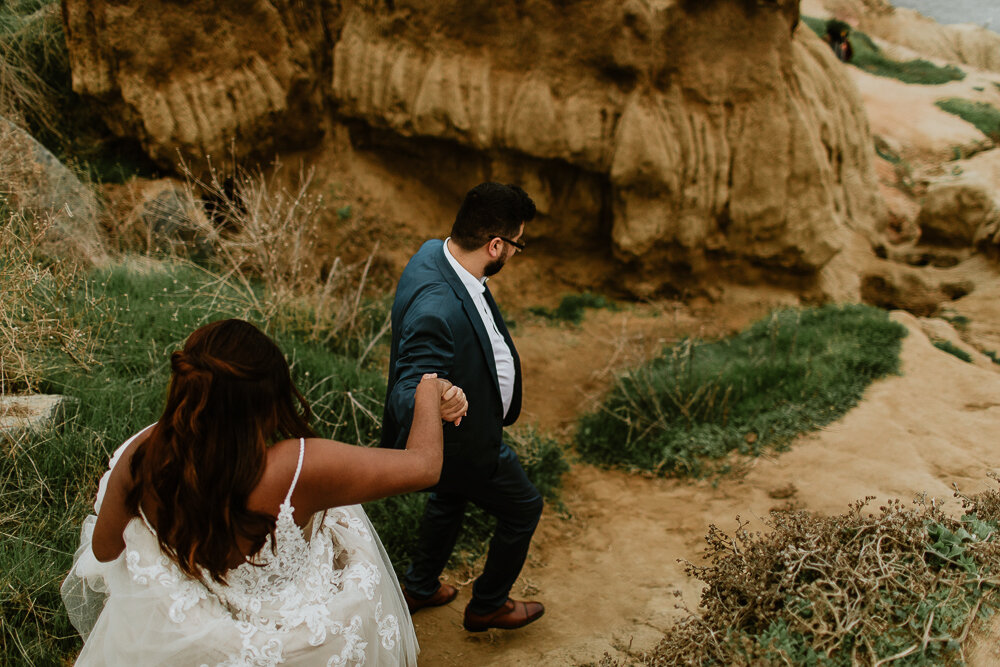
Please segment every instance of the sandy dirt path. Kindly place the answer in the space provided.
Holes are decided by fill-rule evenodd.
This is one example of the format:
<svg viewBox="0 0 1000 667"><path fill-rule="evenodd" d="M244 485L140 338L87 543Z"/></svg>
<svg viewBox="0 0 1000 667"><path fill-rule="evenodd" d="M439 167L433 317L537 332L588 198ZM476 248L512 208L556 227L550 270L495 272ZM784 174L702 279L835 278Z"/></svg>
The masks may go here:
<svg viewBox="0 0 1000 667"><path fill-rule="evenodd" d="M967 493L987 487L986 473L998 467L997 435L1000 431L1000 373L968 364L932 346L915 319L904 313L892 314L910 329L902 350L903 373L871 385L861 405L819 433L798 439L787 452L753 460L741 476L711 482L651 479L576 463L565 479L563 497L570 516L566 518L547 508L515 593L544 601L547 616L521 631L469 634L461 628L462 613L472 586L465 585L457 601L443 608L420 611L414 618L424 665L574 665L598 661L606 651L621 656L621 649L649 649L681 612L675 607L681 601L694 610L699 602L700 583L687 577L678 559L698 560L709 524L732 530L737 514L757 526L770 509L790 503L824 513L843 513L851 502L867 495L908 500L924 492L957 509L950 486L956 483ZM549 395L541 403L553 400L549 388L561 385L572 396L571 388L597 383L585 360L613 351L612 338L605 338L604 350L584 331L526 331L518 342L528 369L537 361L535 384L526 387L529 406L533 390ZM661 331L640 317L625 326L635 348L652 347ZM576 363L553 362L548 350L550 336L557 336L566 348L560 359L576 359ZM608 315L595 330L621 325L621 320ZM452 583L468 576L466 572L449 573ZM571 400L586 400L584 391Z"/></svg>

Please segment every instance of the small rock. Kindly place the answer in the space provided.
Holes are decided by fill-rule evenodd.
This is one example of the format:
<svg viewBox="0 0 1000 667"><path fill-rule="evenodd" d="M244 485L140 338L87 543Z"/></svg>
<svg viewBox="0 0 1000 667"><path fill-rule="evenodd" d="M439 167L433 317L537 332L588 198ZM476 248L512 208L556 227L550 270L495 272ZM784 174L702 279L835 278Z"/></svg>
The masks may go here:
<svg viewBox="0 0 1000 667"><path fill-rule="evenodd" d="M934 184L929 188L917 219L921 232L921 242L960 247L972 246L976 241L982 227L995 222L1000 216L1000 211L994 198L992 188L977 179L970 178Z"/></svg>
<svg viewBox="0 0 1000 667"><path fill-rule="evenodd" d="M13 436L22 431L43 431L55 426L63 417L67 403L71 403L75 400L59 395L35 395L21 396L5 395L0 397L0 434L9 436Z"/></svg>
<svg viewBox="0 0 1000 667"><path fill-rule="evenodd" d="M795 496L798 492L797 488L794 484L790 483L784 486L771 489L768 493L769 497L773 499L786 499Z"/></svg>

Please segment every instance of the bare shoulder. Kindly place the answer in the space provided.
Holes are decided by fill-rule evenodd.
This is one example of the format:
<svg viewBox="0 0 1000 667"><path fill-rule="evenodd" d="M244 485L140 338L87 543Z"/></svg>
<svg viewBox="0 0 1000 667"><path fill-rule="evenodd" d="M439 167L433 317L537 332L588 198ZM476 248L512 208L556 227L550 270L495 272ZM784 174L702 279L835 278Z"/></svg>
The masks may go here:
<svg viewBox="0 0 1000 667"><path fill-rule="evenodd" d="M130 442L118 458L114 465L109 480L109 490L113 487L126 490L131 489L133 482L131 467L131 462L134 454L149 438L155 425L154 424L147 427L134 436Z"/></svg>

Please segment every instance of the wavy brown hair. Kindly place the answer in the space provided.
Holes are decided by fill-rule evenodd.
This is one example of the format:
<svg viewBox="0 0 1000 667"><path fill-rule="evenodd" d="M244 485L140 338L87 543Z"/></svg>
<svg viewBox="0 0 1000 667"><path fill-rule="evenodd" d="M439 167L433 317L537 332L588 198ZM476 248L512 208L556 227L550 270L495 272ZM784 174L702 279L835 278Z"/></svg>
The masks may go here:
<svg viewBox="0 0 1000 667"><path fill-rule="evenodd" d="M247 508L247 499L263 475L267 448L279 439L316 436L308 422L311 415L308 404L293 384L287 362L275 343L250 323L235 318L208 324L191 333L182 350L171 353L171 377L164 413L132 458L131 468L134 485L126 499L129 510L138 514L140 505L155 509L155 527L160 547L186 573L198 579L204 574L222 583L239 537L252 543L251 554L256 554L274 531L276 517Z"/></svg>

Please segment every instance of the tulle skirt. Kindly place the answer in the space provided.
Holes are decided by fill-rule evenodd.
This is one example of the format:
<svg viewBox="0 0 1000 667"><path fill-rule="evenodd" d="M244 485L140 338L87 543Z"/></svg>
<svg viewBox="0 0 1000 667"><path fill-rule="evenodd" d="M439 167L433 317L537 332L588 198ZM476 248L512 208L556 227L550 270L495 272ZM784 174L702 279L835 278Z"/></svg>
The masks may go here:
<svg viewBox="0 0 1000 667"><path fill-rule="evenodd" d="M188 577L160 551L156 537L139 517L131 521L124 532L126 548L116 560L104 563L97 561L90 546L97 516L89 516L84 522L74 564L61 589L70 619L85 641L77 665L362 665L415 665L418 648L410 616L387 555L361 506L350 506L317 514L310 525L309 562L298 570L294 580L276 587L273 581L254 582L235 591ZM99 511L107 481L105 474L94 510ZM113 466L126 443L111 461Z"/></svg>

